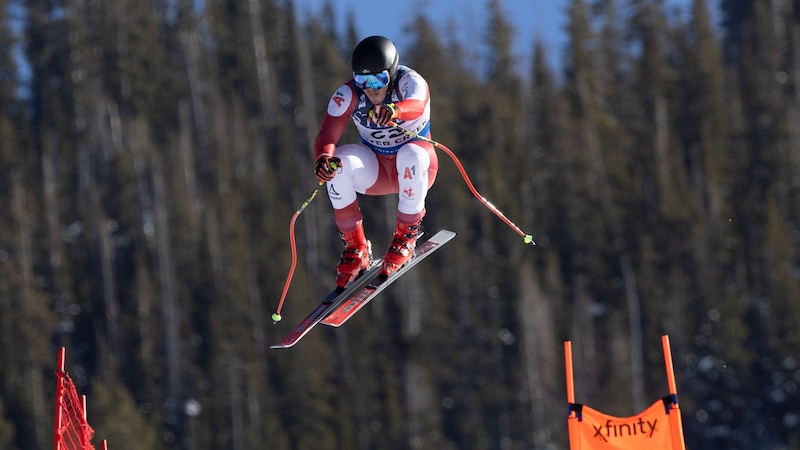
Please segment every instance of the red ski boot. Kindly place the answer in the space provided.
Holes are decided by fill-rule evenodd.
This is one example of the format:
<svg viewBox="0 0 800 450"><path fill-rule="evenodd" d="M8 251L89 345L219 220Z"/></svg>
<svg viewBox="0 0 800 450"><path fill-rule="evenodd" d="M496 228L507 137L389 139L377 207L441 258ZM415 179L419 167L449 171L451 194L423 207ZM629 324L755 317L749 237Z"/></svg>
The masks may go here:
<svg viewBox="0 0 800 450"><path fill-rule="evenodd" d="M370 242L366 239L362 223L360 221L356 230L339 233L345 248L341 255L337 265L336 286L339 288L343 288L352 280L358 277L365 269L369 267L371 260L371 247Z"/></svg>
<svg viewBox="0 0 800 450"><path fill-rule="evenodd" d="M419 236L421 220L414 223L405 223L398 221L396 227L392 241L385 255L380 273L388 277L402 267L413 255L417 240Z"/></svg>

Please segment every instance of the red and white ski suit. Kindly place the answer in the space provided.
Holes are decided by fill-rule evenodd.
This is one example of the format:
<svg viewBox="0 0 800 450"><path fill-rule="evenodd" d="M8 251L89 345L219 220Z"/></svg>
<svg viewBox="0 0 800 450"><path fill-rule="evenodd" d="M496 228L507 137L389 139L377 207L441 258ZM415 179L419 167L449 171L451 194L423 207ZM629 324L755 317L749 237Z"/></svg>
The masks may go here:
<svg viewBox="0 0 800 450"><path fill-rule="evenodd" d="M434 183L438 167L438 159L433 145L389 126L380 126L369 120L369 113L374 106L363 91L351 80L338 88L331 97L323 123L314 143L315 159L324 154L338 157L342 161L333 180L327 182L327 192L334 210L334 218L340 231L351 231L362 218L357 199L357 194L374 195L399 194L398 207L398 219L405 223L415 223L425 215L425 200L428 190ZM399 65L397 73L397 80L393 82L383 103L394 103L400 114L395 120L397 125L413 133L430 138L430 95L427 82L415 71L405 66ZM336 146L348 123L348 119L352 119L360 136L360 142Z"/></svg>

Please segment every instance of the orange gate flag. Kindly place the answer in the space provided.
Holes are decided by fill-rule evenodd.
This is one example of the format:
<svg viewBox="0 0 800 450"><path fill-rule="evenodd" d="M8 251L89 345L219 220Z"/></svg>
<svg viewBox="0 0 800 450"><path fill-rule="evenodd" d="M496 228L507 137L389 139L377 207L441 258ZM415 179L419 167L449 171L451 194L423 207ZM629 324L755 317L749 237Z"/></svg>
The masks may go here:
<svg viewBox="0 0 800 450"><path fill-rule="evenodd" d="M608 415L582 404L575 402L574 375L572 360L572 348L570 340L564 343L566 376L567 380L568 424L570 450L685 450L685 446L672 359L668 336L663 335L662 344L667 375L669 394L638 414L628 417L617 417Z"/></svg>
<svg viewBox="0 0 800 450"><path fill-rule="evenodd" d="M645 410L636 415L628 417L617 417L602 413L586 405L574 404L570 405L570 409L575 412L575 416L568 423L570 428L576 427L578 431L569 433L580 442L571 442L571 449L590 450L614 450L657 449L669 450L683 448L682 443L673 442L672 426L670 422L675 416L679 414L679 410L671 410L671 396L655 402Z"/></svg>

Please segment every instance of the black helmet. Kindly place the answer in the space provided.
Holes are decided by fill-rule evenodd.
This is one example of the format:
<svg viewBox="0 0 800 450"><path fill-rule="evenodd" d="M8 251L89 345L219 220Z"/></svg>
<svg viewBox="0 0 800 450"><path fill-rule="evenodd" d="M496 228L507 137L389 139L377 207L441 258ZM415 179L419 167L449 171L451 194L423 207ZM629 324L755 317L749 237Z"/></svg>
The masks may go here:
<svg viewBox="0 0 800 450"><path fill-rule="evenodd" d="M387 70L389 74L391 83L395 80L399 59L399 55L395 46L389 39L381 36L372 36L364 39L356 46L353 52L351 64L353 73L358 74L374 74Z"/></svg>

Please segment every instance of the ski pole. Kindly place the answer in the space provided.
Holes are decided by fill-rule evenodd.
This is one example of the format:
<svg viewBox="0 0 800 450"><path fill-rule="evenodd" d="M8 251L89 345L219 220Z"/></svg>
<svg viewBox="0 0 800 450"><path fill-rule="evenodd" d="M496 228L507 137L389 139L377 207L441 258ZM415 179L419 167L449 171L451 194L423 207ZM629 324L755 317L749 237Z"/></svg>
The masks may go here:
<svg viewBox="0 0 800 450"><path fill-rule="evenodd" d="M317 195L320 188L325 182L319 181L318 185L309 197L301 205L295 212L291 219L289 229L290 244L292 260L289 272L283 288L282 294L276 312L272 314L272 319L274 323L279 322L282 318L280 313L282 309L296 266L297 260L296 245L294 228L296 220L303 211L314 199ZM328 162L331 169L336 171L340 163L337 157Z"/></svg>
<svg viewBox="0 0 800 450"><path fill-rule="evenodd" d="M300 207L296 210L291 219L289 229L290 244L292 259L290 268L276 312L272 314L272 319L275 324L281 320L281 311L297 264L297 255L294 229L296 220L303 211L314 199L316 197L323 182L320 181L316 188L307 200L305 200Z"/></svg>
<svg viewBox="0 0 800 450"><path fill-rule="evenodd" d="M445 152L453 161L459 170L465 182L473 194L480 202L501 219L518 234L522 237L525 244L536 245L531 235L524 232L516 225L511 221L496 207L478 192L471 181L460 161L452 151L445 146L431 139L403 128L393 121L389 121L389 125L412 137L422 140L429 143Z"/></svg>

